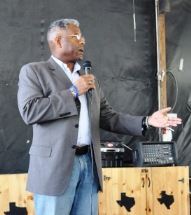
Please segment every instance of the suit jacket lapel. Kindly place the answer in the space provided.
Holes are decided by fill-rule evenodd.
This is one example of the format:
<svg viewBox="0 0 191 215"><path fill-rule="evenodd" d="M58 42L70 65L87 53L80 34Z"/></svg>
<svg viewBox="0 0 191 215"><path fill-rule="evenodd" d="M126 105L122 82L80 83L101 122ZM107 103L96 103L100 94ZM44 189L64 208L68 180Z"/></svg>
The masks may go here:
<svg viewBox="0 0 191 215"><path fill-rule="evenodd" d="M72 83L61 67L51 58L47 61L49 66L49 67L53 75L57 77L63 84L69 88L72 84Z"/></svg>
<svg viewBox="0 0 191 215"><path fill-rule="evenodd" d="M50 69L53 74L54 75L67 87L69 88L72 84L72 83L61 67L50 57L51 58L47 61ZM87 91L86 95L88 103L88 107L92 106L91 105L92 95L91 97ZM83 72L85 71L78 71L78 73L80 76L86 73Z"/></svg>

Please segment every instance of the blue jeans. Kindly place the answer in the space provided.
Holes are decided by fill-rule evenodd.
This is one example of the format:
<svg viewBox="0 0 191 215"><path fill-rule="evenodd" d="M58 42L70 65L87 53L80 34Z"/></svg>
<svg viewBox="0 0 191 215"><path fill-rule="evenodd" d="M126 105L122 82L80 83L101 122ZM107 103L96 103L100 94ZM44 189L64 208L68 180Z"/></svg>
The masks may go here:
<svg viewBox="0 0 191 215"><path fill-rule="evenodd" d="M34 194L34 200L36 215L98 215L98 179L97 174L93 173L95 170L95 166L93 167L91 155L90 153L83 155L79 156L75 156L74 164L70 180L67 188L63 195L59 196L49 196Z"/></svg>

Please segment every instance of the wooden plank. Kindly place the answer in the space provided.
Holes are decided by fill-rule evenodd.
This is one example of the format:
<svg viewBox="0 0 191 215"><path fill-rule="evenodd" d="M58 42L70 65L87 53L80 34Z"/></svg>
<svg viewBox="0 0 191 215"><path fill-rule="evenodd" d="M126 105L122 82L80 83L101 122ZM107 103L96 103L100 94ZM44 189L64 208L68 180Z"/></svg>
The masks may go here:
<svg viewBox="0 0 191 215"><path fill-rule="evenodd" d="M167 94L166 71L166 39L165 22L165 14L159 14L158 17L158 30L159 46L160 54L159 52L160 58L160 63L159 61L160 67L160 73L161 75L164 74L163 79L160 83L160 107L161 109L167 107Z"/></svg>
<svg viewBox="0 0 191 215"><path fill-rule="evenodd" d="M152 181L153 187L152 185L153 198L152 200L154 205L153 210L151 214L164 215L190 215L189 190L189 182L188 167L158 167L156 168L152 168ZM169 200L169 206L167 203ZM170 201L172 200L173 202Z"/></svg>
<svg viewBox="0 0 191 215"><path fill-rule="evenodd" d="M153 202L153 192L152 188L153 184L152 181L152 177L151 168L146 168L147 172L145 172L146 176L145 180L146 180L145 184L146 194L146 208L147 214L152 215L154 205Z"/></svg>
<svg viewBox="0 0 191 215"><path fill-rule="evenodd" d="M33 198L33 194L25 190L27 175L28 174L11 174L7 175L0 175L0 203L1 201L0 208L0 214L4 214L4 212L10 212L9 203L14 202L17 207L21 207L22 208L26 207L26 209L28 213L28 215L35 215L34 211Z"/></svg>
<svg viewBox="0 0 191 215"><path fill-rule="evenodd" d="M9 211L9 190L7 182L8 181L8 177L5 175L0 175L0 204L1 202L0 207L0 214L4 214L4 211Z"/></svg>
<svg viewBox="0 0 191 215"><path fill-rule="evenodd" d="M154 167L152 168L103 168L103 175L104 179L103 186L104 192L99 194L99 215L139 215L137 214L146 215L190 215L189 190L189 174L188 167ZM27 174L13 174L9 175L0 175L0 214L3 214L9 211L9 202L15 202L17 207L26 207L29 215L34 215L33 195L25 190ZM167 209L165 205L160 203L158 200L161 196L161 191L165 191L167 195L173 195L174 199L174 203L170 205L170 209ZM119 205L117 201L121 201L122 193L124 193L125 197L134 198L135 204L130 209L128 212L124 205Z"/></svg>
<svg viewBox="0 0 191 215"><path fill-rule="evenodd" d="M145 188L143 187L145 174L142 175L141 168L103 168L103 180L104 178L103 187L103 193L100 193L99 198L99 215L125 215L129 214L134 215L140 214L142 215L146 214L145 207ZM129 202L130 206L129 207L129 211L122 202L123 197L125 203ZM133 200L134 198L135 204L131 206ZM121 201L121 207L120 205L117 201Z"/></svg>

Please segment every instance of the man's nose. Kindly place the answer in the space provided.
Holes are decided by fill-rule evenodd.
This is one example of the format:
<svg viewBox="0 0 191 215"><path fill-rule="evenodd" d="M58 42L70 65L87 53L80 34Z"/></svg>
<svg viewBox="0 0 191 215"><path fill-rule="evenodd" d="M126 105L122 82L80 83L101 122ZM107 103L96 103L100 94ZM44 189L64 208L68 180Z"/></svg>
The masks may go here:
<svg viewBox="0 0 191 215"><path fill-rule="evenodd" d="M85 44L85 38L82 36L79 41L80 44Z"/></svg>

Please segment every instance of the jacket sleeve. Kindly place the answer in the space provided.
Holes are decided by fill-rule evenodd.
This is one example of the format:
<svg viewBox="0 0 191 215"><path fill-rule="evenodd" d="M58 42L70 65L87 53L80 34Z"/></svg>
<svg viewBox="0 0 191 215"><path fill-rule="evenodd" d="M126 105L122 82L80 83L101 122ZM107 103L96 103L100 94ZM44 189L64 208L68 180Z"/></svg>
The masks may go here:
<svg viewBox="0 0 191 215"><path fill-rule="evenodd" d="M18 107L21 115L26 124L44 123L45 122L58 119L62 119L68 117L73 116L78 114L75 101L74 100L70 90L69 89L65 89L53 92L51 92L47 95L45 94L42 86L40 80L40 76L38 72L35 68L29 64L22 67L19 75L18 92L17 96L18 102Z"/></svg>

